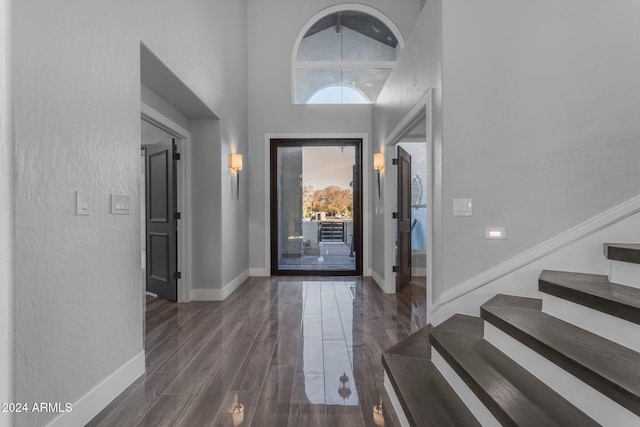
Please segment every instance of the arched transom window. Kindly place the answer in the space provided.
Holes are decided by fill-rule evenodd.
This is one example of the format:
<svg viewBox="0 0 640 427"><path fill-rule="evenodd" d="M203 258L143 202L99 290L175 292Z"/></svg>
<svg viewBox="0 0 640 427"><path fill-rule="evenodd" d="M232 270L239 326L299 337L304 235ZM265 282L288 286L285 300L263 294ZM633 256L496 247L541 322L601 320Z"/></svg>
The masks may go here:
<svg viewBox="0 0 640 427"><path fill-rule="evenodd" d="M357 7L358 10L329 10L311 20L303 29L298 39L293 57L294 102L300 104L358 104L375 102L395 62L403 43L398 30L390 20L375 10Z"/></svg>

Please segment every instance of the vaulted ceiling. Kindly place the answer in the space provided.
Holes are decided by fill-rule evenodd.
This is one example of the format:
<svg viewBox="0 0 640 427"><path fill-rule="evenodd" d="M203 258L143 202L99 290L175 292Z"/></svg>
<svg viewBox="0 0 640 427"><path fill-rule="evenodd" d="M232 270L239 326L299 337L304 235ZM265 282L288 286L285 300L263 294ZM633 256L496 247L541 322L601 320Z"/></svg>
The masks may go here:
<svg viewBox="0 0 640 427"><path fill-rule="evenodd" d="M344 11L331 14L324 17L317 21L307 32L304 37L308 37L332 27L334 27L338 34L343 26L394 48L398 45L398 41L393 33L388 29L386 25L376 18L372 16L358 12L352 11Z"/></svg>

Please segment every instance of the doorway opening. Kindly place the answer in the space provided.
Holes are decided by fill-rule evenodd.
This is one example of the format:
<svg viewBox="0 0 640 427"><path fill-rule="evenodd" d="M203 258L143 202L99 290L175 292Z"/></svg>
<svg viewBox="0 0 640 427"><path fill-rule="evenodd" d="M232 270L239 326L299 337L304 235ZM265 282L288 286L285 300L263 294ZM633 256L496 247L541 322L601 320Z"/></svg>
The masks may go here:
<svg viewBox="0 0 640 427"><path fill-rule="evenodd" d="M362 251L362 182L361 175L362 139L270 139L271 251L271 275L361 275L363 262Z"/></svg>
<svg viewBox="0 0 640 427"><path fill-rule="evenodd" d="M385 215L384 222L385 248L385 262L394 268L385 268L384 288L387 293L397 293L399 300L411 301L411 314L418 320L428 322L429 310L433 303L431 296L434 283L439 282L441 255L441 232L433 225L441 223L441 144L439 139L434 137L432 126L432 90L428 90L425 94L386 137L385 156L394 160L396 170L386 176L385 180L384 205L393 206L396 215Z"/></svg>
<svg viewBox="0 0 640 427"><path fill-rule="evenodd" d="M426 182L427 174L426 161L427 147L425 141L415 142L408 142L404 140L396 145L398 162L397 185L397 207L398 217L396 223L396 258L398 267L396 275L396 291L399 301L405 305L411 312L413 322L420 324L426 321L426 289L427 241Z"/></svg>

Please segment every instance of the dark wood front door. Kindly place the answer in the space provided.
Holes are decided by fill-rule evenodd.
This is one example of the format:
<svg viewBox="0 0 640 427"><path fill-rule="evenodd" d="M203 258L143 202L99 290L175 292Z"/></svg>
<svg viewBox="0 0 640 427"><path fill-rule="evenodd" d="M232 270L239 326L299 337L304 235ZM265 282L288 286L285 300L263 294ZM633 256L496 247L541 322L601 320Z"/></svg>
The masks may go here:
<svg viewBox="0 0 640 427"><path fill-rule="evenodd" d="M177 220L174 215L177 209L176 196L175 155L176 147L175 140L170 140L146 147L145 155L146 215L146 290L160 297L173 301L177 301Z"/></svg>
<svg viewBox="0 0 640 427"><path fill-rule="evenodd" d="M396 291L399 291L411 281L411 255L412 253L411 234L411 157L402 147L397 147L398 152L397 157L398 161L397 168L397 201L398 207L397 230L397 263L398 269L396 277Z"/></svg>

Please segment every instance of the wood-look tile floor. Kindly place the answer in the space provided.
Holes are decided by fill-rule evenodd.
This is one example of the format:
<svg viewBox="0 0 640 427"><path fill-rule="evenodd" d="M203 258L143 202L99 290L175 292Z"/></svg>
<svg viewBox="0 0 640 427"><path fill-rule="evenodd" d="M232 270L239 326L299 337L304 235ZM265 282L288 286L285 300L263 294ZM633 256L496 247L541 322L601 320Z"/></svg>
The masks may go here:
<svg viewBox="0 0 640 427"><path fill-rule="evenodd" d="M399 425L383 387L382 351L419 329L423 314L416 315L394 296L387 296L368 278L273 277L269 278L251 278L223 302L195 302L178 304L160 300L149 300L146 314L146 372L87 425L92 426L290 426L294 427L374 426L373 407L382 399L386 426L394 427ZM233 418L231 411L236 404L242 404L243 413Z"/></svg>

